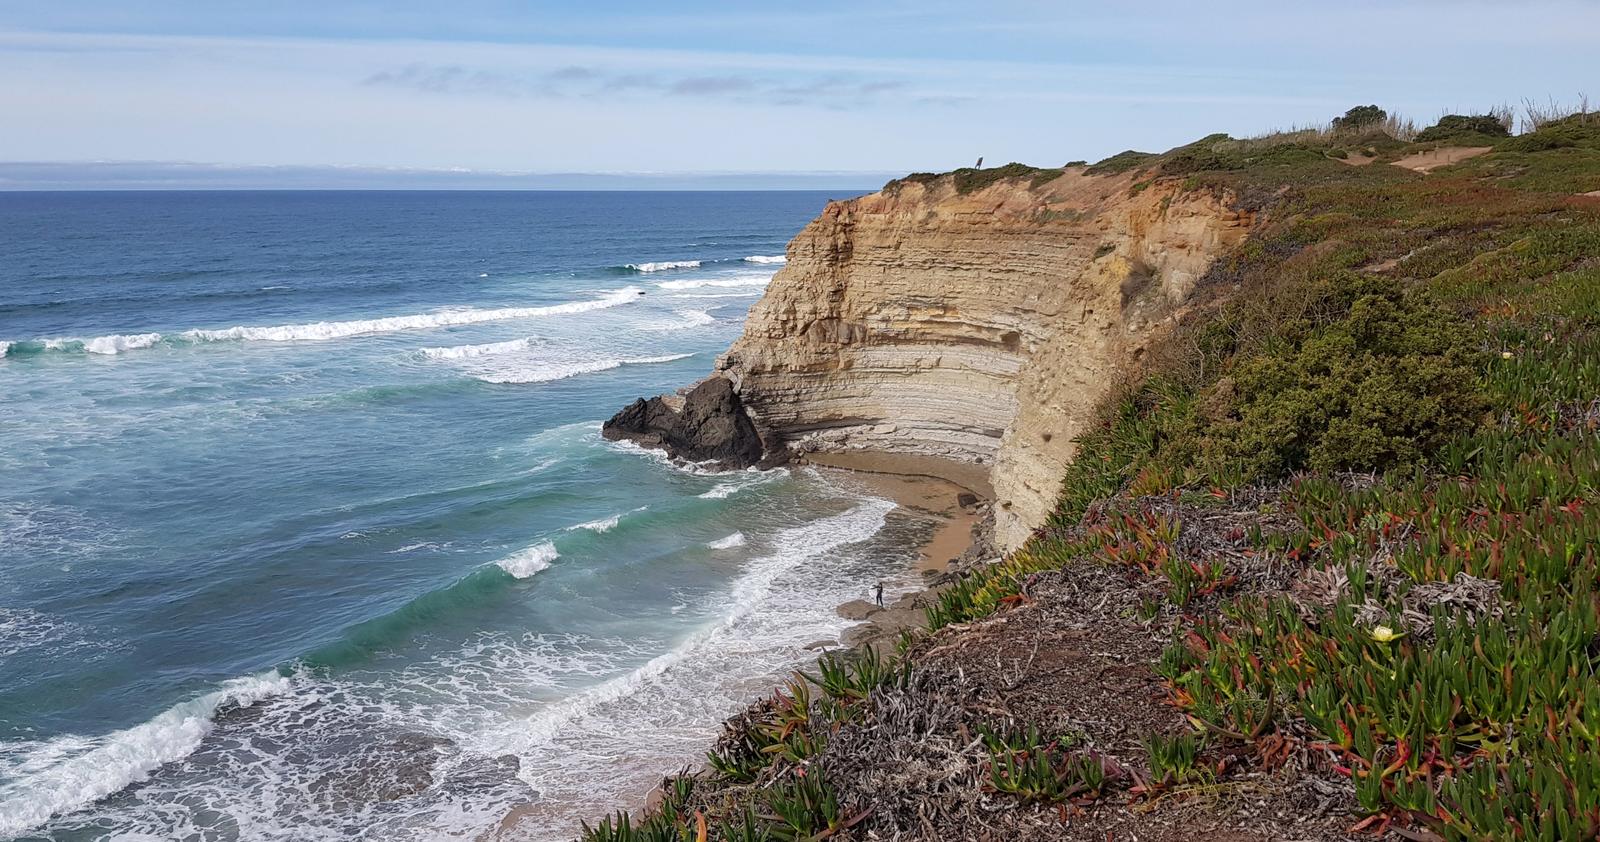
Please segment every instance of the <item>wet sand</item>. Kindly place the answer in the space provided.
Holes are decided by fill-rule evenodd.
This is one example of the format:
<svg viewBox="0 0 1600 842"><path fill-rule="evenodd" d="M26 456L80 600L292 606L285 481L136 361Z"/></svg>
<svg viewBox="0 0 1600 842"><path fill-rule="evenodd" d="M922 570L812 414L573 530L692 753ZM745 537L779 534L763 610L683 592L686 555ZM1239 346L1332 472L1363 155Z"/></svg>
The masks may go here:
<svg viewBox="0 0 1600 842"><path fill-rule="evenodd" d="M986 467L928 457L873 453L808 454L804 463L839 471L846 480L893 501L902 507L941 519L929 539L920 549L919 570L942 572L972 544L972 530L978 519L977 513L960 505L957 498L966 491L982 502L993 498Z"/></svg>

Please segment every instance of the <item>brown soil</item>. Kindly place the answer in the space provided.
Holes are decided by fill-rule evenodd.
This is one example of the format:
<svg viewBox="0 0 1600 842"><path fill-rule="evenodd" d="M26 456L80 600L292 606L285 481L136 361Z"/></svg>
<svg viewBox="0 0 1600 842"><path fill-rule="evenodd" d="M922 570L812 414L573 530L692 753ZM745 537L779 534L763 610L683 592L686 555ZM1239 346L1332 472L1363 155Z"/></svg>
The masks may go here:
<svg viewBox="0 0 1600 842"><path fill-rule="evenodd" d="M1406 156L1393 162L1393 165L1427 174L1436 168L1456 163L1492 151L1492 147L1444 147Z"/></svg>

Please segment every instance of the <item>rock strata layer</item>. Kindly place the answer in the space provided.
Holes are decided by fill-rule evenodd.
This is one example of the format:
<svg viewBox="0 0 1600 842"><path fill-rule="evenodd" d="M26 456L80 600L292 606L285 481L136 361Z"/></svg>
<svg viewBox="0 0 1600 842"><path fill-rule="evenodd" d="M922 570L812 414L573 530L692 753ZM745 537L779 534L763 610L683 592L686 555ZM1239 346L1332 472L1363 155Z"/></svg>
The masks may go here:
<svg viewBox="0 0 1600 842"><path fill-rule="evenodd" d="M939 457L978 465L987 471L995 494L995 542L1003 549L1015 548L1044 520L1056 500L1064 471L1099 399L1127 377L1151 344L1182 315L1196 284L1215 259L1244 238L1254 220L1217 192L1187 189L1177 180L1140 181L1140 175L1094 176L1071 170L1054 180L1009 179L963 194L950 177L893 184L878 193L831 204L790 243L787 263L749 314L743 335L718 362L719 373L733 384L770 450L797 453L868 451Z"/></svg>
<svg viewBox="0 0 1600 842"><path fill-rule="evenodd" d="M602 428L602 436L609 440L629 440L646 447L662 449L674 458L695 463L712 463L719 469L740 469L761 463L765 452L761 438L729 380L714 376L702 382L679 401L662 396L637 400L606 421Z"/></svg>

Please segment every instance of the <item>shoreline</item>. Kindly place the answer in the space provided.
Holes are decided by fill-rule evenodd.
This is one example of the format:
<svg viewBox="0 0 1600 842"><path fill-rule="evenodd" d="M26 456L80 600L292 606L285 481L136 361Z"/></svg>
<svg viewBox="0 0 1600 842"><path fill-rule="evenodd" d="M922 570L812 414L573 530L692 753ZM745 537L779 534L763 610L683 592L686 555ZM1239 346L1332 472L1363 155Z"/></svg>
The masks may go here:
<svg viewBox="0 0 1600 842"><path fill-rule="evenodd" d="M846 620L857 621L837 638L801 647L815 655L828 651L850 653L869 645L892 646L901 630L925 625L924 599L978 547L986 543L988 523L987 514L992 496L983 467L948 460L883 453L854 452L842 454L810 454L790 461L790 467L813 467L832 479L936 522L926 538L917 543L918 557L910 571L915 575L909 591L887 600L882 608L863 598L841 603L834 611ZM493 829L478 837L482 841L524 839L518 826L541 810L537 800L513 807ZM663 795L658 782L633 805L612 805L632 813L654 809ZM670 777L671 770L659 770L662 778ZM751 696L751 704L761 697Z"/></svg>
<svg viewBox="0 0 1600 842"><path fill-rule="evenodd" d="M853 453L849 454L828 454L826 459L811 457L796 463L815 467L895 503L899 507L940 521L930 536L917 547L920 557L915 569L925 575L944 573L974 542L973 530L979 523L983 509L993 497L987 482L961 476L962 469L978 467L951 462L946 466L933 465L926 457L914 457L915 462L904 462L892 454Z"/></svg>
<svg viewBox="0 0 1600 842"><path fill-rule="evenodd" d="M851 600L837 607L839 616L857 622L835 641L809 647L814 651L855 651L869 645L892 645L902 631L924 626L926 598L940 587L951 573L983 554L993 522L987 515L994 495L983 466L924 456L858 451L854 452L809 454L794 460L794 464L815 467L895 503L898 507L938 521L931 532L918 546L919 557L913 570L922 578L912 589L879 606L866 599Z"/></svg>

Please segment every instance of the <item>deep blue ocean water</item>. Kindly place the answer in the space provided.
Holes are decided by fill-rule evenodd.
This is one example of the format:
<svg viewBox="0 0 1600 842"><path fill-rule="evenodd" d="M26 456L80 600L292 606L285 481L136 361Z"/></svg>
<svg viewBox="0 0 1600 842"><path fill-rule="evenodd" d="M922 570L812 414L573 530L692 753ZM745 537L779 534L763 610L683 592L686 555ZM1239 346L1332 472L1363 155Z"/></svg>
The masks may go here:
<svg viewBox="0 0 1600 842"><path fill-rule="evenodd" d="M0 193L0 839L564 839L578 821L641 798L659 774L700 758L720 720L805 658L803 645L843 630L832 608L907 568L905 534L925 527L837 476L785 471L707 474L598 438L598 423L630 399L682 386L706 374L779 264L787 241L827 200L818 193Z"/></svg>

